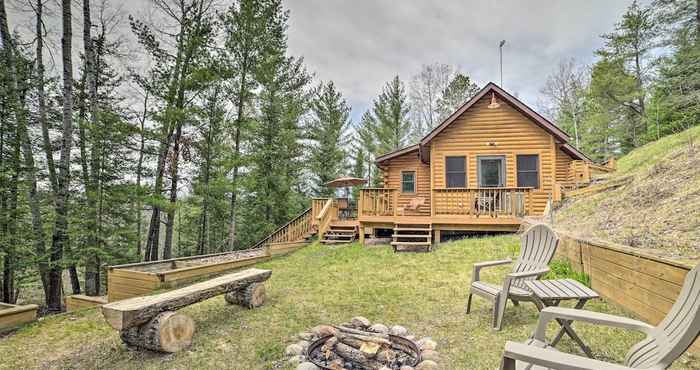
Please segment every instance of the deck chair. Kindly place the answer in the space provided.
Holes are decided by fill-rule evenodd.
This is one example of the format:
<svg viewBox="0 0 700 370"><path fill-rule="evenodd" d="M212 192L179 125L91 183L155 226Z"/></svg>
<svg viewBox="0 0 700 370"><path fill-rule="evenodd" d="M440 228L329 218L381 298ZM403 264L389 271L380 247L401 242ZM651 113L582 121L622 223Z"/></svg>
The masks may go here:
<svg viewBox="0 0 700 370"><path fill-rule="evenodd" d="M509 259L505 260L484 262L474 264L473 269L472 281L467 303L466 314L470 313L471 309L472 295L478 295L493 302L492 327L497 330L501 329L503 316L505 311L507 300L511 299L516 306L520 301L532 301L533 293L526 288L524 281L537 279L549 271L548 265L553 257L559 242L559 238L553 230L544 224L538 224L530 227L521 237L521 243L520 254L511 272L506 277L502 285L497 285L482 281L480 275L481 270L488 267L510 264L514 261Z"/></svg>
<svg viewBox="0 0 700 370"><path fill-rule="evenodd" d="M700 333L700 265L692 269L687 275L679 296L669 312L659 325L655 327L637 320L589 311L554 307L545 308L540 314L538 325L532 339L525 343L507 342L501 368L502 370L529 369L533 370L556 369L568 370L575 369L609 369L613 370L632 369L666 369L692 345ZM623 365L614 364L566 353L559 352L547 345L545 334L547 324L556 319L581 321L599 325L639 331L646 334L646 338L631 348L627 354Z"/></svg>
<svg viewBox="0 0 700 370"><path fill-rule="evenodd" d="M421 206L425 205L425 198L423 197L415 197L417 198L412 198L409 203L405 206L401 208L398 209L400 215L405 216L407 211L413 212L417 212Z"/></svg>

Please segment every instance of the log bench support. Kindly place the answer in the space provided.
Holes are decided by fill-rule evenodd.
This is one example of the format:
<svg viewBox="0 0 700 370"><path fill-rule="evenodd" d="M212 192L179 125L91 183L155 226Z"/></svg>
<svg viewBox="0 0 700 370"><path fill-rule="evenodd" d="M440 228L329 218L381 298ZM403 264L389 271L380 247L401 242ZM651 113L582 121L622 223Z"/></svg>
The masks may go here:
<svg viewBox="0 0 700 370"><path fill-rule="evenodd" d="M190 346L195 329L195 323L189 316L176 312L178 309L224 293L225 299L229 304L235 304L250 309L262 306L265 300L265 288L263 283L271 276L271 270L250 269L226 275L187 287L151 296L137 297L104 305L102 311L108 323L115 329L119 330L122 341L127 345L154 351L171 353L179 351Z"/></svg>

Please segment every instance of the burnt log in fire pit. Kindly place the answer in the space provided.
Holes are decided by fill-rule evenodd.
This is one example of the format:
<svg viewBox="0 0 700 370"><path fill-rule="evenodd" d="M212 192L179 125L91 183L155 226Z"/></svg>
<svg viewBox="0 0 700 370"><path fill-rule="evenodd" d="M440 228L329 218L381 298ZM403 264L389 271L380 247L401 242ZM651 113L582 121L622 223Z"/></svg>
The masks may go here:
<svg viewBox="0 0 700 370"><path fill-rule="evenodd" d="M307 359L322 369L335 370L397 370L414 367L421 362L421 352L417 345L412 341L404 337L390 334L372 332L343 326L335 326L336 331L332 334L319 338L309 345L306 355Z"/></svg>

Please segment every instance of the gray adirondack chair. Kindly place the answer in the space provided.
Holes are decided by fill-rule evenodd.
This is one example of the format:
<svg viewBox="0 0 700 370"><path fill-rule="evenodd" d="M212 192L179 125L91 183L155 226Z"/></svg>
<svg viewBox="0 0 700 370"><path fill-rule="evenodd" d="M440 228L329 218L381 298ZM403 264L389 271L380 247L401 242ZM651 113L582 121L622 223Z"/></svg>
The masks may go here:
<svg viewBox="0 0 700 370"><path fill-rule="evenodd" d="M516 305L521 301L532 301L532 292L526 288L523 281L537 279L549 271L548 265L553 257L559 242L559 238L553 230L546 225L541 224L532 226L522 235L520 253L511 273L507 275L502 285L496 285L481 280L480 271L485 268L513 263L511 259L476 263L473 267L472 281L468 297L466 313L470 313L471 309L472 295L478 295L493 302L492 326L497 330L501 329L503 317L508 299L512 300Z"/></svg>
<svg viewBox="0 0 700 370"><path fill-rule="evenodd" d="M545 308L540 314L540 318L533 338L525 343L507 342L501 368L503 370L526 369L536 370L551 369L571 370L602 369L620 370L641 369L657 370L667 368L691 346L700 333L700 265L692 269L687 275L680 294L669 312L659 325L653 326L637 320L589 311L554 307ZM561 319L588 322L594 324L639 331L647 335L645 339L631 348L627 354L623 365L609 363L575 355L559 352L547 345L545 334L547 324L556 319Z"/></svg>

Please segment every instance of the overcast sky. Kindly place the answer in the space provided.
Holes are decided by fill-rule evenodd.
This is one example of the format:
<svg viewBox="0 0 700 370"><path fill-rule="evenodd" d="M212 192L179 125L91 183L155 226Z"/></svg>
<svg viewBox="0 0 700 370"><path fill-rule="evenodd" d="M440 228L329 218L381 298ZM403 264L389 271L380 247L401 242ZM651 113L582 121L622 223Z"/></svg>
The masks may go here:
<svg viewBox="0 0 700 370"><path fill-rule="evenodd" d="M284 4L291 12L289 28L289 54L304 57L308 69L316 74L317 79L334 81L353 108L352 117L356 122L381 90L382 86L397 73L407 85L411 77L420 71L421 65L439 62L455 66L482 86L491 81L499 83L498 42L505 38L503 82L505 88L536 109L540 96L539 91L549 73L563 60L574 58L580 63L590 64L594 59L593 51L601 46L600 34L611 31L631 0L502 0L488 1L458 0L286 0ZM34 22L30 11L19 11L15 4L26 4L23 0L9 2L10 26L31 37ZM148 19L152 6L149 0L110 0L111 4L140 19ZM59 53L60 18L56 3L51 2L47 17L53 40L49 40L50 45ZM74 1L74 47L77 52L82 50L79 1ZM117 30L133 42L127 20L123 19ZM140 64L138 54L122 62L133 68ZM220 6L227 6L227 0L220 0Z"/></svg>
<svg viewBox="0 0 700 370"><path fill-rule="evenodd" d="M353 108L353 119L357 120L369 106L384 84L397 73L406 84L422 65L437 62L454 65L474 79L482 86L490 81L499 83L498 42L504 38L507 42L504 48L503 86L510 92L516 94L526 103L535 107L539 96L539 90L547 76L561 60L576 58L578 62L589 63L593 60L593 51L601 46L600 34L610 32L632 0L585 0L558 1L532 0L488 1L442 0L438 1L410 0L393 1L383 0L290 0L285 3L290 10L289 45L291 54L304 56L308 68L317 74L318 79L334 81Z"/></svg>

